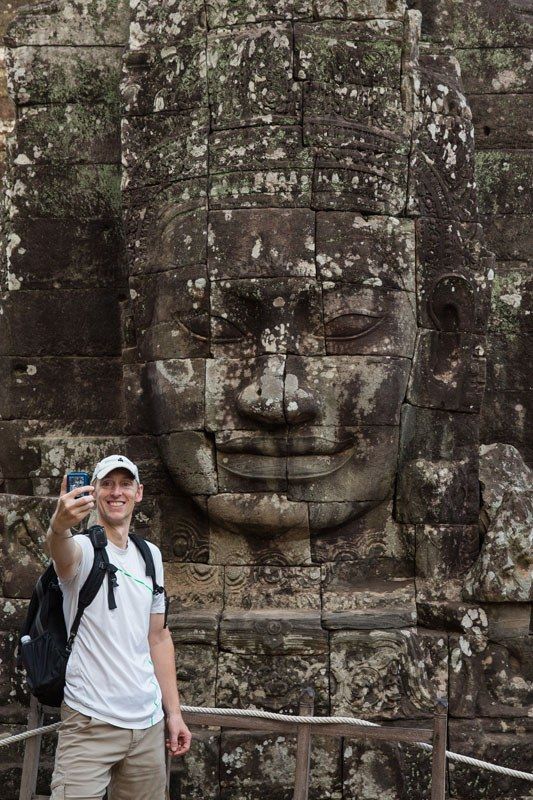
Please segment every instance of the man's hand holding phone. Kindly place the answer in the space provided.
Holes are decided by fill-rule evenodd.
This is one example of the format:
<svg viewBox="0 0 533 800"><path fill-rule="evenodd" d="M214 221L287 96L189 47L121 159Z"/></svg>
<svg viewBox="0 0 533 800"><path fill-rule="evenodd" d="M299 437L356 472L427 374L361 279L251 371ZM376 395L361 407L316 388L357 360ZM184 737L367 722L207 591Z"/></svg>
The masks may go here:
<svg viewBox="0 0 533 800"><path fill-rule="evenodd" d="M69 491L67 483L69 475L65 474L62 481L60 495L58 502L50 523L50 528L53 534L64 537L70 528L78 525L95 507L94 496L94 487L91 485L81 484L81 481L75 481L79 484Z"/></svg>

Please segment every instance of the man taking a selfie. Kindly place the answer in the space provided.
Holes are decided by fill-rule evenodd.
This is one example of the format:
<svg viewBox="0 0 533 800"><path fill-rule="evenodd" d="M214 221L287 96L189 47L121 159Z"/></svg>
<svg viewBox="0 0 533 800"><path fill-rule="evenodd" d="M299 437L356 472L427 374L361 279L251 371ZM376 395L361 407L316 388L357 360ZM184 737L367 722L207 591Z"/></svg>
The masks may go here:
<svg viewBox="0 0 533 800"><path fill-rule="evenodd" d="M142 499L143 489L136 465L124 456L112 455L97 463L90 485L67 491L67 478L63 479L61 493L47 533L47 541L63 594L63 609L68 632L76 614L79 592L91 570L94 559L94 546L87 535L72 535L70 530L96 509L98 524L104 527L107 538L106 552L113 569L113 580L104 580L95 598L84 612L67 666L65 691L52 785L52 800L100 800L110 784L113 800L164 800L165 785L164 727L166 716L167 748L172 755L179 756L189 751L191 735L182 718L176 681L173 641L165 623L165 601L163 593L155 593L142 556L128 535L134 508ZM163 586L162 556L158 548L148 542L153 557L157 585Z"/></svg>

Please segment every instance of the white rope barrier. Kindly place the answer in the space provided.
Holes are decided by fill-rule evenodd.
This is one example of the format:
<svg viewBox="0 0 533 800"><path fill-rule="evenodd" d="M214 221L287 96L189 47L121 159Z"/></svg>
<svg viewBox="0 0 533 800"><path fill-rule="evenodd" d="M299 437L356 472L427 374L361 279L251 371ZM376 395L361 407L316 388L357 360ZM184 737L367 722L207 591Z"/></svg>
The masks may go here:
<svg viewBox="0 0 533 800"><path fill-rule="evenodd" d="M236 717L253 717L276 721L308 724L312 725L339 724L373 727L383 727L379 724L352 717L321 717L290 715L281 714L257 710L210 708L189 706L182 706L182 712L210 715L215 714ZM447 759L504 775L533 782L533 773L512 769L450 751L446 751ZM52 732L61 726L62 722L57 722L50 725L26 731L0 739L0 747L27 739L34 736ZM416 741L416 745L427 751L433 751L432 745Z"/></svg>

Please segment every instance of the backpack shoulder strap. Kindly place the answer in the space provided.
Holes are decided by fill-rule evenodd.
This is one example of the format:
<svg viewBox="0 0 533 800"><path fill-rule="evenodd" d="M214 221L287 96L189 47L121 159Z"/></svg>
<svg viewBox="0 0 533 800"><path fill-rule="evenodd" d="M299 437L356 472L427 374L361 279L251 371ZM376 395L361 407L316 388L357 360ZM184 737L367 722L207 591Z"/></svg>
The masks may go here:
<svg viewBox="0 0 533 800"><path fill-rule="evenodd" d="M155 571L155 566L151 550L145 539L136 534L130 534L129 537L134 543L141 554L145 563L145 571L147 576L151 579L153 587L153 593L158 594L164 591L163 587L159 586L157 583Z"/></svg>
<svg viewBox="0 0 533 800"><path fill-rule="evenodd" d="M167 623L169 604L169 599L163 586L158 585L157 583L155 571L155 566L151 550L147 542L141 537L139 535L130 533L130 538L139 550L144 560L146 574L152 581L154 595L160 594L164 594L165 601L164 622L164 627L167 628Z"/></svg>
<svg viewBox="0 0 533 800"><path fill-rule="evenodd" d="M113 586L117 585L115 576L116 568L110 564L105 548L96 548L92 539L91 540L94 550L94 560L89 574L79 592L77 612L71 628L67 644L67 650L70 652L80 624L84 611L94 600L107 574L109 581L109 594L108 603L110 608L117 608L114 599Z"/></svg>

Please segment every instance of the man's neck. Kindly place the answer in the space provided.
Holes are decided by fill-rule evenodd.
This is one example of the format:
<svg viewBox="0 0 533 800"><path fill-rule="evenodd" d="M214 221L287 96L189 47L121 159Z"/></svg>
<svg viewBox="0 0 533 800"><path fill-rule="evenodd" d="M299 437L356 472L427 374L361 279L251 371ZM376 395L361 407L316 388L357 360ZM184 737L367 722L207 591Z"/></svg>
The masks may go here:
<svg viewBox="0 0 533 800"><path fill-rule="evenodd" d="M98 524L100 524L104 527L108 541L109 541L119 548L124 549L127 545L130 525L130 521L128 520L123 523L116 526L110 525L107 521L99 520Z"/></svg>

